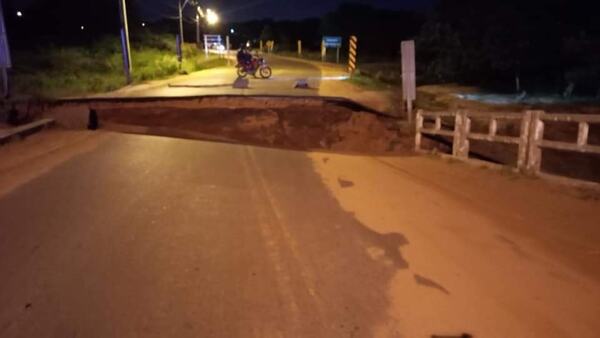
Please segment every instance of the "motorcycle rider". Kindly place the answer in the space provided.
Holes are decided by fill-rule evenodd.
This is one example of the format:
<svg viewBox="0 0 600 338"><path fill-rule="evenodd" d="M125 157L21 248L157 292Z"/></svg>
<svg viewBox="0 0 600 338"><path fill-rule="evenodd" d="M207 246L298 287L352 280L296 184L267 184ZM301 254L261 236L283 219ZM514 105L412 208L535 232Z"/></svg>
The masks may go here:
<svg viewBox="0 0 600 338"><path fill-rule="evenodd" d="M259 57L258 55L254 56L249 49L250 45L249 41L246 45L241 45L236 57L238 62L237 67L238 76L242 77L246 77L248 74L257 77L257 72L261 78L266 79L270 78L272 74L272 71L263 58Z"/></svg>
<svg viewBox="0 0 600 338"><path fill-rule="evenodd" d="M250 64L252 60L252 55L247 48L246 45L242 45L239 50L237 54L237 60L240 65L242 65L246 66Z"/></svg>

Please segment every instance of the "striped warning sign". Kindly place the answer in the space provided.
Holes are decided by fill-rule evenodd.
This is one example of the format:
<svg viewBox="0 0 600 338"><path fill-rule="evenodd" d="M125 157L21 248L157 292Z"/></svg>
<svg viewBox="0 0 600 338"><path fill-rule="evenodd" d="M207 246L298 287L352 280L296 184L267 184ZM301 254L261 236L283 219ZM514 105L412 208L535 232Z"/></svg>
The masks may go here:
<svg viewBox="0 0 600 338"><path fill-rule="evenodd" d="M356 36L352 36L350 37L349 48L349 59L348 72L352 74L355 72L357 63L357 38Z"/></svg>

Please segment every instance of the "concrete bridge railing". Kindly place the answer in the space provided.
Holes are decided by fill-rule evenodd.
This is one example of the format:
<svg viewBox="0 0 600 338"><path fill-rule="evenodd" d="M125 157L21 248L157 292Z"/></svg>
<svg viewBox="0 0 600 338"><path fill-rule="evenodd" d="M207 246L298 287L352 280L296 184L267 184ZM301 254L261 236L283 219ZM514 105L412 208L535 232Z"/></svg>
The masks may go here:
<svg viewBox="0 0 600 338"><path fill-rule="evenodd" d="M423 152L422 143L423 135L442 136L452 138L452 156L461 159L469 160L470 140L474 140L517 145L518 149L516 166L519 171L534 175L542 175L541 168L543 149L551 149L574 152L600 154L600 145L592 145L588 142L590 124L600 123L600 115L570 114L549 114L543 111L526 111L522 113L491 113L473 112L460 110L451 112L431 112L419 110L416 117L416 126L415 147L417 152ZM571 142L547 140L544 136L544 125L548 121L578 124L578 132L577 139ZM499 121L506 121L520 124L519 136L513 136L499 135L498 128ZM487 133L472 131L472 120L483 121L487 126ZM433 126L425 126L425 120L433 121ZM454 122L443 125L443 119L450 119Z"/></svg>

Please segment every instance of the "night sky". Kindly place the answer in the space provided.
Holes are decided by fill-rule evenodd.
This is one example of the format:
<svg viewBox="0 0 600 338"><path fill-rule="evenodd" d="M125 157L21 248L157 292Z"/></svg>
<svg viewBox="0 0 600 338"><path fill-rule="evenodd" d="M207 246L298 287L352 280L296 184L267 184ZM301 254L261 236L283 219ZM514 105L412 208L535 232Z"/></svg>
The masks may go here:
<svg viewBox="0 0 600 338"><path fill-rule="evenodd" d="M266 18L287 19L295 19L316 16L320 16L335 9L344 0L211 0L205 2L210 6L218 9L225 21L241 21L245 20ZM426 7L433 0L365 0L361 1L352 1L370 4L376 7L395 9L421 9ZM147 15L156 15L159 10L169 10L165 5L169 1L161 0L146 0L155 4L152 11Z"/></svg>
<svg viewBox="0 0 600 338"><path fill-rule="evenodd" d="M344 0L220 0L212 0L207 3L220 11L226 21L239 21L253 19L271 18L282 19L296 19L314 16L319 16L335 9ZM368 0L364 1L353 1L370 4L376 7L395 9L417 8L422 9L432 0ZM155 7L160 8L160 3L165 3L165 0L149 0L159 4Z"/></svg>
<svg viewBox="0 0 600 338"><path fill-rule="evenodd" d="M277 20L286 19L296 19L309 17L320 16L336 8L343 0L205 0L200 3L216 10L220 13L223 21L230 22L244 21L253 19L272 18ZM177 12L177 0L137 0L144 4L143 14L147 20L154 20L166 17L174 17ZM394 9L426 9L434 0L354 0L358 2L373 5L374 7ZM19 4L26 7L31 0L7 0L15 4Z"/></svg>

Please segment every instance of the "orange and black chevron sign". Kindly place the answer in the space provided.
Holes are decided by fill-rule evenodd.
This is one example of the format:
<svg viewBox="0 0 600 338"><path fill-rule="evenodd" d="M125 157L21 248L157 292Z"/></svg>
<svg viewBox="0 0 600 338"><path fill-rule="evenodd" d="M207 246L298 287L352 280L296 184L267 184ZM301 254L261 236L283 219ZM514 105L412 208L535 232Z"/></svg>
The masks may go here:
<svg viewBox="0 0 600 338"><path fill-rule="evenodd" d="M354 73L356 69L357 59L357 38L356 36L352 36L350 37L349 48L349 59L348 72L352 74Z"/></svg>

